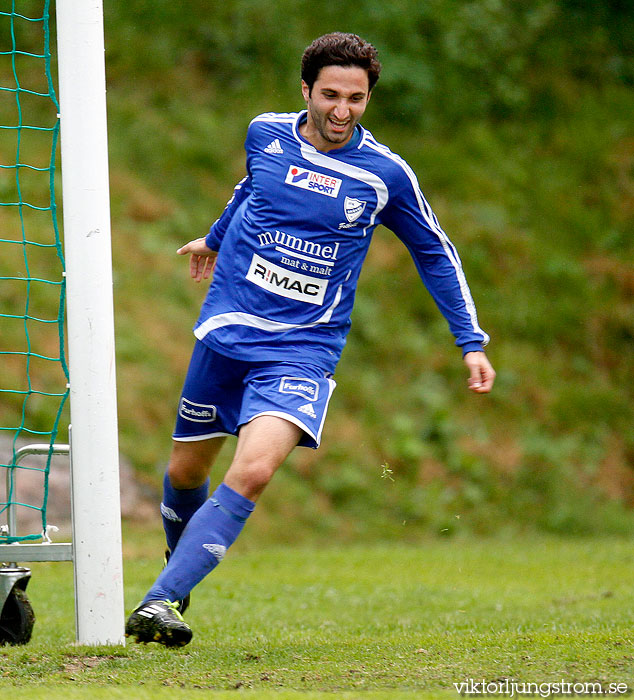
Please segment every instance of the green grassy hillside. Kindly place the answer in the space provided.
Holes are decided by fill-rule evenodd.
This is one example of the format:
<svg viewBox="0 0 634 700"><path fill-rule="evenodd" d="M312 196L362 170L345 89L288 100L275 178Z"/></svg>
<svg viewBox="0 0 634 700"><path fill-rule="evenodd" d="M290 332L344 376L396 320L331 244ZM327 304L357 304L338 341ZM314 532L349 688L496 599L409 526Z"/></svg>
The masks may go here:
<svg viewBox="0 0 634 700"><path fill-rule="evenodd" d="M248 121L258 112L301 109L298 64L303 48L318 34L339 29L361 33L377 45L385 68L363 123L411 163L434 210L460 252L484 328L493 337L488 353L499 374L495 392L486 398L469 395L462 361L443 320L425 291L403 246L387 230L377 230L361 281L349 342L337 374L338 384L320 451L297 451L262 500L264 534L300 537L309 529L328 536L418 536L422 533L483 532L532 527L558 532L627 532L634 504L633 295L634 109L632 47L634 11L622 2L539 0L530 4L484 0L469 2L399 0L317 8L302 0L175 3L130 1L106 3L106 38L121 447L146 481L157 485L168 452L174 411L193 339L190 331L205 290L188 281L186 262L174 253L181 243L206 232L244 172L242 142ZM297 532L287 533L289 516L296 517Z"/></svg>

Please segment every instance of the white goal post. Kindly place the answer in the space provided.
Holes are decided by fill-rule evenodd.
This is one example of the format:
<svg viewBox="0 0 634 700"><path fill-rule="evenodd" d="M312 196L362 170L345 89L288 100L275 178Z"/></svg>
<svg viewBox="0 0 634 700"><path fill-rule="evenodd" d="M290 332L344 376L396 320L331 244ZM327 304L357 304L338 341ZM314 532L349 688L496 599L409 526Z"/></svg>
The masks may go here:
<svg viewBox="0 0 634 700"><path fill-rule="evenodd" d="M77 642L88 645L121 644L124 640L123 574L122 560L114 328L107 136L103 11L102 0L56 0L63 199L63 223L67 286L67 317L70 387L72 511Z"/></svg>

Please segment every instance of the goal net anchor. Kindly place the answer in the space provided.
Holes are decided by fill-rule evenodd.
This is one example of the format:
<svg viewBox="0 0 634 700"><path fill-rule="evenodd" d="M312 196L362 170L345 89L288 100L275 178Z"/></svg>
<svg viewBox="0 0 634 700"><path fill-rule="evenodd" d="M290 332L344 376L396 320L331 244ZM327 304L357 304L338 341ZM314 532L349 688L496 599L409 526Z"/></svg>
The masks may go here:
<svg viewBox="0 0 634 700"><path fill-rule="evenodd" d="M30 640L35 618L26 590L31 577L31 570L20 565L16 562L51 561L67 561L73 559L72 543L52 544L48 538L47 533L43 533L44 542L40 544L22 544L18 542L0 545L0 603L0 644L25 644ZM70 455L70 446L65 444L32 444L23 447L16 451L11 470L7 470L7 494L15 490L17 470L25 457L32 455ZM18 535L17 504L11 501L7 508L7 524L0 527L0 534L10 540Z"/></svg>
<svg viewBox="0 0 634 700"><path fill-rule="evenodd" d="M32 573L28 568L4 563L0 569L0 645L7 644L25 644L30 640L35 617L26 593L26 589Z"/></svg>

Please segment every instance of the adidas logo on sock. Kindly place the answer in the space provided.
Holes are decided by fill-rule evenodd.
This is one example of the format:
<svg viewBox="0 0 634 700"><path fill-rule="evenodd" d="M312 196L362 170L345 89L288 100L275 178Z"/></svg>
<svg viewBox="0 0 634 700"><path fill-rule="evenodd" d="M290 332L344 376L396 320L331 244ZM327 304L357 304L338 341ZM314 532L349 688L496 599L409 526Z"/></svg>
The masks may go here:
<svg viewBox="0 0 634 700"><path fill-rule="evenodd" d="M271 154L283 154L284 152L279 139L275 139L266 147L264 149L265 152Z"/></svg>
<svg viewBox="0 0 634 700"><path fill-rule="evenodd" d="M177 514L174 510L168 507L164 503L160 503L160 511L163 516L168 520L175 522L182 522L182 520Z"/></svg>
<svg viewBox="0 0 634 700"><path fill-rule="evenodd" d="M218 544L203 544L202 547L212 554L216 559L219 563L223 559L226 553L227 549L225 546Z"/></svg>
<svg viewBox="0 0 634 700"><path fill-rule="evenodd" d="M307 415L313 419L317 417L312 404L309 403L298 408L299 411Z"/></svg>

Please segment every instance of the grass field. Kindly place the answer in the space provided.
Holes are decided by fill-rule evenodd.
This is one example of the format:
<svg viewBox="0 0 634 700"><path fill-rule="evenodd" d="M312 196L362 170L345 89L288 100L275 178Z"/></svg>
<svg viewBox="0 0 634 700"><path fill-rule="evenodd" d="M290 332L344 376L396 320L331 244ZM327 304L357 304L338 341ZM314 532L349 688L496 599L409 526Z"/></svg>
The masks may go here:
<svg viewBox="0 0 634 700"><path fill-rule="evenodd" d="M422 541L419 546L379 545L336 547L238 549L231 552L217 571L197 588L187 617L195 631L191 645L177 650L129 643L126 647L85 647L75 646L71 564L34 564L28 592L37 617L32 641L24 647L0 647L0 687L24 687L30 699L86 698L158 700L176 697L234 698L237 690L252 698L341 698L459 698L455 684L468 680L502 683L505 678L522 683L619 683L634 688L634 595L631 584L634 550L625 540L603 539L575 540L529 537L504 541L475 539ZM140 599L161 564L159 535L125 532L126 609Z"/></svg>

